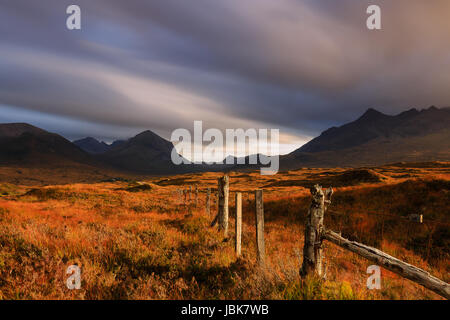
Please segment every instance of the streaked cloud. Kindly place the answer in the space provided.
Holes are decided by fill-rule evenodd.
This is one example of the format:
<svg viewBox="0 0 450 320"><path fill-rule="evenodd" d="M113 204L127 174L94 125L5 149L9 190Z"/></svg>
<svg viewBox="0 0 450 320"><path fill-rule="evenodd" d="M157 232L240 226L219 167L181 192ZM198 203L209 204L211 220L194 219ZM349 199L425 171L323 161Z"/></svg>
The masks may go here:
<svg viewBox="0 0 450 320"><path fill-rule="evenodd" d="M203 120L206 126L221 128L256 127L279 128L286 152L327 128L354 119L371 106L388 113L394 113L411 107L450 106L450 64L449 21L450 3L446 0L434 0L433 4L420 0L374 1L336 0L196 0L122 1L116 0L76 1L82 10L82 31L68 31L65 27L65 8L72 2L52 0L34 1L17 0L0 3L0 103L8 106L8 120L19 121L29 115L42 114L88 124L79 126L79 134L62 125L58 132L67 136L96 136L100 138L120 138L143 129L151 129L167 138L173 129L181 127L190 128L194 120ZM382 7L382 31L370 31L365 28L366 7L375 3ZM53 122L44 118L39 120L44 128Z"/></svg>

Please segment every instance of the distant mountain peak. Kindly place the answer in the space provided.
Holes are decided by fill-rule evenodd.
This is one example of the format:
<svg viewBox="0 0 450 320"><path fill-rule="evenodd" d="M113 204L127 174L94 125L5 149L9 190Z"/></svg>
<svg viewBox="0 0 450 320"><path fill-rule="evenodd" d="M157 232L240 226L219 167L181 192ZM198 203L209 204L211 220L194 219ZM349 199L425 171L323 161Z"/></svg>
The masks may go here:
<svg viewBox="0 0 450 320"><path fill-rule="evenodd" d="M0 162L5 163L17 163L47 165L67 165L75 162L87 164L92 164L92 158L69 141L60 135L53 133L44 130L26 123L9 123L5 124L0 124Z"/></svg>
<svg viewBox="0 0 450 320"><path fill-rule="evenodd" d="M357 120L366 120L377 119L381 117L386 117L387 115L373 108L370 108L366 110L366 112Z"/></svg>
<svg viewBox="0 0 450 320"><path fill-rule="evenodd" d="M82 139L74 141L72 142L84 151L93 154L100 154L105 152L109 150L110 146L105 143L106 142L101 142L96 139L92 137L87 137Z"/></svg>
<svg viewBox="0 0 450 320"><path fill-rule="evenodd" d="M381 112L371 107L369 108L368 108L364 114L382 114Z"/></svg>
<svg viewBox="0 0 450 320"><path fill-rule="evenodd" d="M159 137L159 136L150 130L146 130L136 135L134 138L146 137L147 138L154 138Z"/></svg>
<svg viewBox="0 0 450 320"><path fill-rule="evenodd" d="M127 144L135 144L140 145L145 147L167 152L167 151L172 149L174 145L170 142L164 139L155 133L149 130L147 130L140 133L134 137L128 140Z"/></svg>
<svg viewBox="0 0 450 320"><path fill-rule="evenodd" d="M116 140L114 141L110 144L111 149L112 148L114 148L124 144L125 142L126 144L126 140Z"/></svg>
<svg viewBox="0 0 450 320"><path fill-rule="evenodd" d="M171 160L171 154L174 147L170 141L166 140L150 130L147 130L142 132L118 146L111 149L102 155L103 159L110 164L119 168L128 170L129 171L161 173L162 172L172 172L180 169L175 167Z"/></svg>
<svg viewBox="0 0 450 320"><path fill-rule="evenodd" d="M408 117L415 116L421 113L415 108L412 108L399 114L398 117Z"/></svg>
<svg viewBox="0 0 450 320"><path fill-rule="evenodd" d="M87 138L83 138L72 142L76 144L80 142L91 143L103 143L105 142L101 142L95 138L91 137L85 137Z"/></svg>
<svg viewBox="0 0 450 320"><path fill-rule="evenodd" d="M30 133L38 135L43 134L51 134L46 131L37 127L34 126L27 123L3 123L5 124L0 124L0 137L18 137L23 134L26 133Z"/></svg>

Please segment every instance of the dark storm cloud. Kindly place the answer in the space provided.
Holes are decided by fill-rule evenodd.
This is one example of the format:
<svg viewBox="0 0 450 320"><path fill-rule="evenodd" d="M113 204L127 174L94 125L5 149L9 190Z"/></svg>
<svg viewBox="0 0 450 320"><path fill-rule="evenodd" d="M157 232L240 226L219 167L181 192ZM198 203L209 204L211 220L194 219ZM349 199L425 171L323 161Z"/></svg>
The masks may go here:
<svg viewBox="0 0 450 320"><path fill-rule="evenodd" d="M223 128L248 127L280 127L288 142L295 144L333 125L352 120L370 106L392 114L410 107L442 106L450 104L450 92L447 86L450 80L449 1L434 0L433 4L420 0L379 1L333 0L236 0L76 1L82 10L82 31L68 31L65 27L65 8L74 1L0 1L0 103L25 110L31 110L88 123L99 123L102 132L94 131L92 125L80 126L81 134L109 137L114 136L114 127L128 128L117 131L117 135L128 134L132 129L151 128L167 137L172 129L179 127L191 128L193 120L204 120L206 126ZM379 4L382 9L382 31L370 31L365 27L366 9L369 4ZM73 135L72 131L61 129L59 133Z"/></svg>

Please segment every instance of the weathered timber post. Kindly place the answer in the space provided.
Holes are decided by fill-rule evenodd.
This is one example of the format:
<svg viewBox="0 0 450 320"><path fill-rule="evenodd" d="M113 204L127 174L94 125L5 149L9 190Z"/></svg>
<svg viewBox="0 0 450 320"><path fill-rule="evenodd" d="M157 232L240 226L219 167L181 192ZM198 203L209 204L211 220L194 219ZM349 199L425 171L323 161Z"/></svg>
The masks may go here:
<svg viewBox="0 0 450 320"><path fill-rule="evenodd" d="M189 203L191 201L192 193L192 187L190 184L189 189Z"/></svg>
<svg viewBox="0 0 450 320"><path fill-rule="evenodd" d="M218 216L219 230L222 230L224 232L224 236L227 236L228 230L228 211L229 189L229 176L225 175L218 179Z"/></svg>
<svg viewBox="0 0 450 320"><path fill-rule="evenodd" d="M257 259L260 267L265 267L265 253L264 230L264 218L263 195L263 190L255 190L255 203L256 231L257 253Z"/></svg>
<svg viewBox="0 0 450 320"><path fill-rule="evenodd" d="M211 195L211 188L208 187L207 189L206 200L206 211L208 215L209 217L211 213L210 209Z"/></svg>
<svg viewBox="0 0 450 320"><path fill-rule="evenodd" d="M184 199L184 205L186 205L187 201L187 189L183 189Z"/></svg>
<svg viewBox="0 0 450 320"><path fill-rule="evenodd" d="M315 273L320 276L323 276L322 263L322 243L323 221L326 205L330 203L333 191L331 187L324 192L321 186L316 185L310 190L313 197L307 217L304 235L303 263L299 273L303 277L309 274Z"/></svg>
<svg viewBox="0 0 450 320"><path fill-rule="evenodd" d="M236 209L235 214L235 247L236 255L239 257L241 254L241 245L242 223L242 194L238 191L235 196L235 205Z"/></svg>
<svg viewBox="0 0 450 320"><path fill-rule="evenodd" d="M198 186L199 185L195 184L195 206L197 209L198 201Z"/></svg>
<svg viewBox="0 0 450 320"><path fill-rule="evenodd" d="M215 194L214 200L215 204L215 205L217 208L218 210L219 200L219 188Z"/></svg>

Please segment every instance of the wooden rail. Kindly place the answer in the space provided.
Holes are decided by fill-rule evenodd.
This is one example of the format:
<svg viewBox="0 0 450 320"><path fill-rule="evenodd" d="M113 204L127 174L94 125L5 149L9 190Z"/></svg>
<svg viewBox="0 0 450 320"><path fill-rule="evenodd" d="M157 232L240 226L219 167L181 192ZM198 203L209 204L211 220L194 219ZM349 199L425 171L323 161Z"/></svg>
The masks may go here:
<svg viewBox="0 0 450 320"><path fill-rule="evenodd" d="M324 230L322 234L323 239L327 240L341 247L357 254L401 276L417 283L450 300L450 285L447 283L433 276L424 270L402 261L385 253L382 251L377 249L354 241L350 241L342 237L338 234L330 230Z"/></svg>
<svg viewBox="0 0 450 320"><path fill-rule="evenodd" d="M303 277L313 272L322 276L322 241L327 240L343 248L359 255L401 276L419 284L426 288L431 290L447 299L450 299L450 285L447 283L433 276L424 270L395 258L380 250L360 243L343 238L337 233L323 227L323 218L327 207L331 202L332 189L330 188L325 191L319 185L315 185L311 190L313 198L308 214L305 229L304 253L303 264L300 273Z"/></svg>

